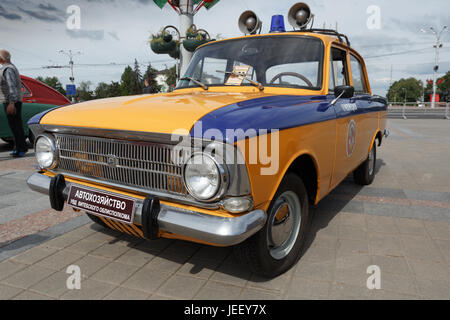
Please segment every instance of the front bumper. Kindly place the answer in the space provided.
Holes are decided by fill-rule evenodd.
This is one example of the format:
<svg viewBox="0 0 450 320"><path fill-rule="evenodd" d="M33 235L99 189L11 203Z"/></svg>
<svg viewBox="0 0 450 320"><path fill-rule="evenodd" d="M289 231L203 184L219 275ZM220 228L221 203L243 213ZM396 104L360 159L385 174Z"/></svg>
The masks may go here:
<svg viewBox="0 0 450 320"><path fill-rule="evenodd" d="M216 216L163 204L161 204L159 212L157 216L157 222L160 230L204 242L222 246L230 246L238 244L244 241L260 230L265 224L267 217L266 213L262 210L255 210L241 216L233 218L222 217ZM52 178L39 173L35 173L28 178L27 183L32 190L48 195L50 194L50 187ZM143 208L144 200L135 197L135 202L134 223L138 224L142 224L143 218ZM65 201L67 200L69 191L71 186L76 184L72 182L66 182L65 187L62 192Z"/></svg>

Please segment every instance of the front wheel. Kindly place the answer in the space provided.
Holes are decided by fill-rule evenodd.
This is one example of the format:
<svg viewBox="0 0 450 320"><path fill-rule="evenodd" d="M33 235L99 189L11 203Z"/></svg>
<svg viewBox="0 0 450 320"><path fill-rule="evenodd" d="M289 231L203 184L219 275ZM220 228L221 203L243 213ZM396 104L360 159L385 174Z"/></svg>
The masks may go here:
<svg viewBox="0 0 450 320"><path fill-rule="evenodd" d="M295 173L288 173L284 178L275 196L268 209L268 218L264 227L256 234L240 245L236 246L236 250L239 260L247 264L254 273L271 278L275 277L287 271L297 262L300 257L305 240L309 221L309 205L306 189L301 179Z"/></svg>
<svg viewBox="0 0 450 320"><path fill-rule="evenodd" d="M376 143L375 141L372 147L366 160L355 170L353 174L354 180L357 184L362 185L370 185L373 181L375 176L376 160Z"/></svg>

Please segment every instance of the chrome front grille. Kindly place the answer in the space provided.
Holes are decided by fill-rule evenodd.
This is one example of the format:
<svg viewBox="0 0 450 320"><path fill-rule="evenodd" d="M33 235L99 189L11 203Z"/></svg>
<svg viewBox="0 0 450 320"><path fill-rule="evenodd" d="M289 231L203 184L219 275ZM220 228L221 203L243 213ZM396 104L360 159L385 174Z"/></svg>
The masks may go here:
<svg viewBox="0 0 450 320"><path fill-rule="evenodd" d="M55 171L68 173L131 187L183 196L189 195L183 184L181 161L183 155L175 152L173 146L143 142L133 142L93 137L59 134L55 134L57 146L59 150L59 165Z"/></svg>

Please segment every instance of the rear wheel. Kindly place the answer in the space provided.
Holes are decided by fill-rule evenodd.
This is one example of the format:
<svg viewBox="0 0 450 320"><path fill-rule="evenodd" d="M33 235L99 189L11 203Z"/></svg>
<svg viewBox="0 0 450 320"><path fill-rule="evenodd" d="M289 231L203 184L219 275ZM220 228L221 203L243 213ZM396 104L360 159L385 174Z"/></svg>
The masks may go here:
<svg viewBox="0 0 450 320"><path fill-rule="evenodd" d="M267 277L273 278L287 271L297 262L301 255L302 248L304 244L309 222L309 205L306 189L301 179L295 173L288 173L283 180L275 196L268 209L268 218L265 226L256 234L240 245L235 247L239 260L247 264L254 273Z"/></svg>
<svg viewBox="0 0 450 320"><path fill-rule="evenodd" d="M362 185L370 185L373 181L375 176L376 158L376 143L375 141L370 152L367 158L353 173L354 180L357 184Z"/></svg>

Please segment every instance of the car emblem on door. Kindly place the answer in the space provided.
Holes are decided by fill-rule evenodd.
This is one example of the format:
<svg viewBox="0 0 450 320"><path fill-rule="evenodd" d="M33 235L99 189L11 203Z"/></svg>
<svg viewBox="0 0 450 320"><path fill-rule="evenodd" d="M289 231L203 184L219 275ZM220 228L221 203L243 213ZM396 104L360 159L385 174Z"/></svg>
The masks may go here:
<svg viewBox="0 0 450 320"><path fill-rule="evenodd" d="M347 156L350 157L354 151L356 143L356 124L354 120L352 119L349 124L348 129L346 149L347 151Z"/></svg>

